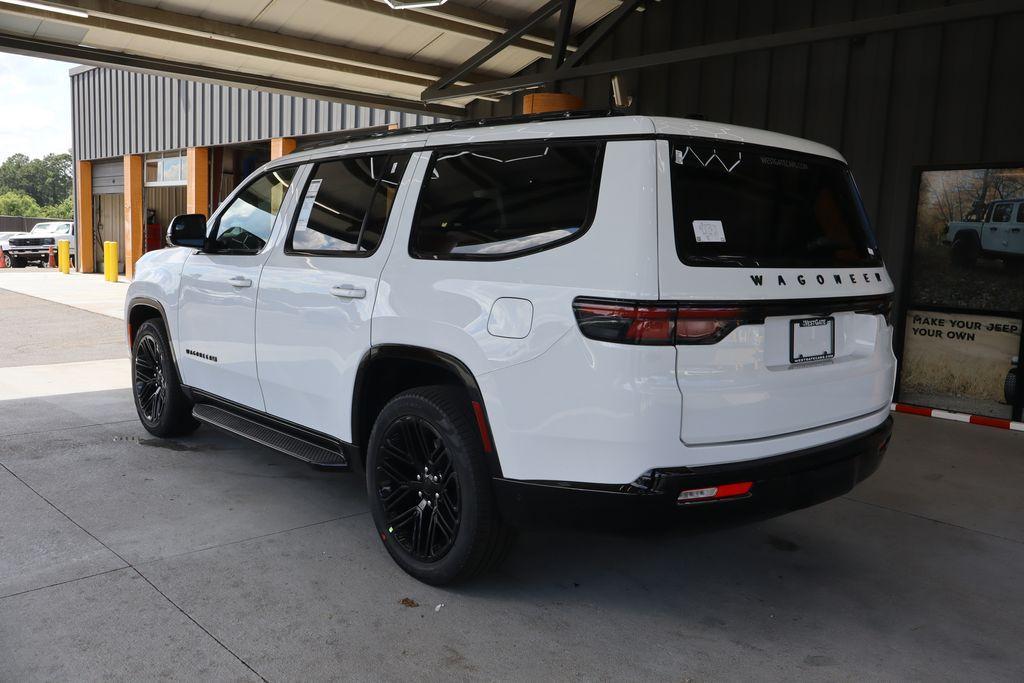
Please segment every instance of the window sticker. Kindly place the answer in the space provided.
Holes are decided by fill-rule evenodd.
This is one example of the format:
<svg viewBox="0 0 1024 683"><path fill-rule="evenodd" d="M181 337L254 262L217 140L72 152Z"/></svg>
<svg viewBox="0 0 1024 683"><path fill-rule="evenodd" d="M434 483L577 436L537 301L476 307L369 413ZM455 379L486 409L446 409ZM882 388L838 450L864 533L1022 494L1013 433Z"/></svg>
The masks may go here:
<svg viewBox="0 0 1024 683"><path fill-rule="evenodd" d="M306 229L310 215L316 202L315 201L323 179L316 179L311 181L307 190L297 221L295 230L298 231Z"/></svg>
<svg viewBox="0 0 1024 683"><path fill-rule="evenodd" d="M721 220L693 220L692 224L696 243L702 243L713 242L722 243L726 242L723 224Z"/></svg>

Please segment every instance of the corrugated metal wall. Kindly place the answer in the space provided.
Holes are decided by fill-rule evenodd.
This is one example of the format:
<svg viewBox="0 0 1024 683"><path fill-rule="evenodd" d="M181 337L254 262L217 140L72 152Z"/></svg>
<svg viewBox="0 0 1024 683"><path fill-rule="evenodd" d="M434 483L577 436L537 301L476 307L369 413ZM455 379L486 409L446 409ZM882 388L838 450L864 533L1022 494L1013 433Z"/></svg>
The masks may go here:
<svg viewBox="0 0 1024 683"><path fill-rule="evenodd" d="M1018 14L783 48L653 68L624 75L639 113L679 116L697 112L712 120L768 129L817 140L840 150L851 163L891 272L899 279L913 215L914 166L947 164L1024 163L1024 91L1020 79L1024 14ZM953 4L939 0L665 0L647 3L647 11L629 17L587 60L600 61L682 47ZM610 88L607 76L565 82L560 89L583 97L591 108L607 108ZM497 103L476 102L472 116L508 115L516 111L517 99L507 98Z"/></svg>
<svg viewBox="0 0 1024 683"><path fill-rule="evenodd" d="M434 117L318 100L136 72L100 67L74 73L71 77L75 159L88 160L197 146L211 146L281 137L305 136L394 123L404 126L427 124L435 121Z"/></svg>

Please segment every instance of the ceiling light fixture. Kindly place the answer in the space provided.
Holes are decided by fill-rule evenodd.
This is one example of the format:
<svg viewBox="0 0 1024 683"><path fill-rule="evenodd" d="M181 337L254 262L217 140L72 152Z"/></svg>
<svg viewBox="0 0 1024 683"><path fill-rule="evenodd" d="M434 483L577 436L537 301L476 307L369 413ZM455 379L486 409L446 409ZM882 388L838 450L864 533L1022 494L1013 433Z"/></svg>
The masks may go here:
<svg viewBox="0 0 1024 683"><path fill-rule="evenodd" d="M448 0L383 0L391 9L397 10L422 8L437 7L445 4Z"/></svg>
<svg viewBox="0 0 1024 683"><path fill-rule="evenodd" d="M88 18L89 16L87 12L79 10L56 6L49 5L38 2L33 2L29 0L0 0L0 3L21 6L29 8L43 10L66 15L82 18Z"/></svg>

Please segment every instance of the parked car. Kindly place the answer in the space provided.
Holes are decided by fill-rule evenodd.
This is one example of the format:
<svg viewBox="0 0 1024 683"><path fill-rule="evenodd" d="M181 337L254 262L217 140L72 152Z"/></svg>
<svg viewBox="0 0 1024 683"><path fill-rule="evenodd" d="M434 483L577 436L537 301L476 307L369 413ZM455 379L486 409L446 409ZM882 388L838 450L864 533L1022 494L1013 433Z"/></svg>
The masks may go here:
<svg viewBox="0 0 1024 683"><path fill-rule="evenodd" d="M350 468L364 476L376 532L393 559L412 576L438 584L468 577L502 558L514 528L569 522L620 524L625 519L676 519L713 513L768 514L799 508L842 494L877 468L889 441L895 368L890 317L893 290L851 176L840 153L821 144L763 131L667 117L561 117L515 120L503 125L453 123L293 154L259 168L212 216L178 215L168 228L169 247L141 258L125 301L136 407L143 426L157 437L183 436L204 422L323 467Z"/></svg>
<svg viewBox="0 0 1024 683"><path fill-rule="evenodd" d="M56 258L57 242L63 239L69 240L71 263L74 264L76 255L75 224L69 221L39 222L28 233L24 233L11 237L8 242L10 248L4 250L5 256L9 253L10 259L9 263L10 267L21 268L29 264L34 264L40 267L45 267L48 262L51 246Z"/></svg>
<svg viewBox="0 0 1024 683"><path fill-rule="evenodd" d="M951 257L954 263L964 266L972 266L982 254L992 258L999 258L1008 263L1015 263L1024 257L1024 198L991 202L978 220L948 222L944 243L951 245Z"/></svg>
<svg viewBox="0 0 1024 683"><path fill-rule="evenodd" d="M12 267L12 262L8 252L9 252L9 238L25 234L21 232L9 232L0 232L0 250L2 250L4 254L4 267Z"/></svg>

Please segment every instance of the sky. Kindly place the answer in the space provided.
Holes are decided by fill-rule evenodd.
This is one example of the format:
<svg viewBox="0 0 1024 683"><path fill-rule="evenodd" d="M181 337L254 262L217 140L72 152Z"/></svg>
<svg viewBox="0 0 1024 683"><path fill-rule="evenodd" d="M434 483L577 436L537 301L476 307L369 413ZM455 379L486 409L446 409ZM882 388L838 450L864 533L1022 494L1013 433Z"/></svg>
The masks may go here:
<svg viewBox="0 0 1024 683"><path fill-rule="evenodd" d="M12 154L20 152L34 158L44 156L49 153L69 151L72 143L69 70L76 65L63 62L4 53L0 53L0 162Z"/></svg>

